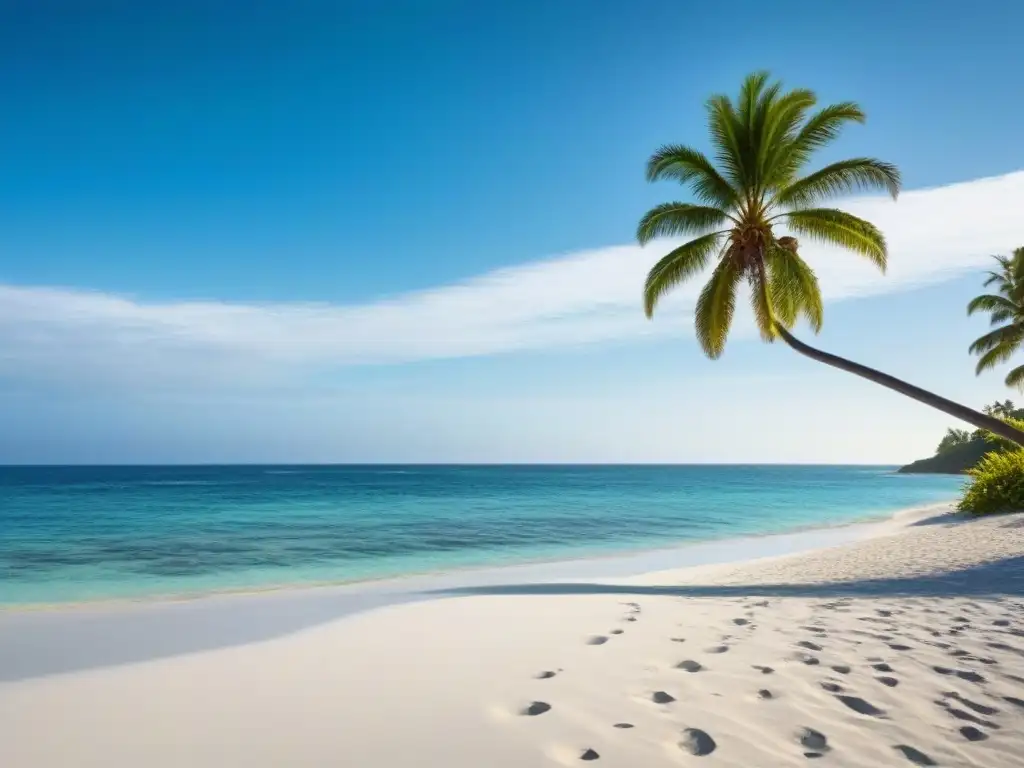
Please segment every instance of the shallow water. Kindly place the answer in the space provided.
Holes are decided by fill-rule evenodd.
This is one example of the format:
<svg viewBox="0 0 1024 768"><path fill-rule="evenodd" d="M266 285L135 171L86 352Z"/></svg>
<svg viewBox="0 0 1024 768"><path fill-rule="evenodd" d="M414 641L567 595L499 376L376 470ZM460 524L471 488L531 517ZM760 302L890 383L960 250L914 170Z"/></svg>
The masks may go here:
<svg viewBox="0 0 1024 768"><path fill-rule="evenodd" d="M899 475L886 467L694 466L413 466L0 468L0 603L36 603L191 593L367 579L457 568L576 557L821 526L886 515L898 509L952 499L963 481L960 477Z"/></svg>

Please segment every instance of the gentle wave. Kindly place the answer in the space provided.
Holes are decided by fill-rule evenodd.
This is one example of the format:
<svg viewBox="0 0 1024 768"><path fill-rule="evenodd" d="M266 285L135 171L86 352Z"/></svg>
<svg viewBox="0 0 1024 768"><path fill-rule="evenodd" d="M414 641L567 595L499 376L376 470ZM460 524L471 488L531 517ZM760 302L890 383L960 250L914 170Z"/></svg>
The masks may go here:
<svg viewBox="0 0 1024 768"><path fill-rule="evenodd" d="M595 555L847 523L953 498L963 479L955 477L895 475L885 467L670 467L268 467L0 468L0 603L34 603L257 589L284 584L334 583L451 569Z"/></svg>

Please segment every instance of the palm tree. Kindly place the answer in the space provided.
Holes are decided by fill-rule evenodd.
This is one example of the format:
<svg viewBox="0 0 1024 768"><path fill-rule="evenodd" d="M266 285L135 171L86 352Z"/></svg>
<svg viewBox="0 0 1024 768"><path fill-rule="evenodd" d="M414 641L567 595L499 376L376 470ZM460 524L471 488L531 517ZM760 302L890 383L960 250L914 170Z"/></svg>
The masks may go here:
<svg viewBox="0 0 1024 768"><path fill-rule="evenodd" d="M735 308L737 287L743 280L749 285L753 312L762 338L769 343L778 338L805 356L876 382L971 424L1024 445L1024 434L1001 420L966 407L871 368L813 348L794 337L788 329L802 316L816 333L823 322L823 305L817 279L811 267L802 259L797 238L777 235L774 228L784 222L790 233L842 247L864 257L884 271L888 258L884 236L873 224L835 208L819 206L831 197L859 190L881 190L896 198L900 189L900 174L894 165L871 158L845 159L801 176L814 152L836 138L847 123L863 123L866 115L856 103L844 102L813 111L817 96L807 89L785 91L764 72L747 76L736 102L720 94L709 99L706 106L714 160L685 145L664 145L647 162L647 180L671 179L690 187L698 202L670 202L652 208L639 223L637 237L642 245L660 236L697 236L666 254L649 272L644 289L644 309L649 318L663 295L714 263L713 270L695 305L696 336L705 354L713 359L722 355Z"/></svg>
<svg viewBox="0 0 1024 768"><path fill-rule="evenodd" d="M989 271L984 287L995 286L995 292L978 296L969 303L967 310L969 315L981 311L990 313L991 324L995 329L977 339L970 347L970 352L980 356L976 369L977 375L1006 361L1024 346L1024 248L1016 248L1011 257L995 256L1000 269ZM1006 386L1024 388L1024 364L1011 370L1005 378ZM1012 403L1008 402L1004 405L1009 405L1012 414Z"/></svg>
<svg viewBox="0 0 1024 768"><path fill-rule="evenodd" d="M952 448L970 442L972 438L972 434L968 430L949 428L946 434L940 442L936 450L937 455L943 453Z"/></svg>

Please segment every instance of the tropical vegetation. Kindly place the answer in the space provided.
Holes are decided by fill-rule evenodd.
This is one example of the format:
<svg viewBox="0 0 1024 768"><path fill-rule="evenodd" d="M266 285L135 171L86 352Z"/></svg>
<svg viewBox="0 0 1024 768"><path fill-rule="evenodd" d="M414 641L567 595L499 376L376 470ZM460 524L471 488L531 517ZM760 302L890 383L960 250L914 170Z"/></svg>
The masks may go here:
<svg viewBox="0 0 1024 768"><path fill-rule="evenodd" d="M965 473L979 463L983 457L992 452L1015 448L1016 444L985 430L968 431L963 429L949 428L937 447L934 456L914 462L901 468L899 472L912 473ZM1010 400L1003 400L987 405L982 409L984 413L1004 421L1018 429L1024 429L1024 408L1019 408Z"/></svg>
<svg viewBox="0 0 1024 768"><path fill-rule="evenodd" d="M960 510L977 515L1024 510L1024 450L1018 448L1014 450L989 453L983 457L977 466L968 470L971 480L964 490L964 494L958 505Z"/></svg>
<svg viewBox="0 0 1024 768"><path fill-rule="evenodd" d="M948 428L946 433L940 442L936 450L936 455L943 454L956 447L967 444L975 440L984 440L991 441L991 433L985 430L980 430L969 431L964 429ZM1000 402L996 402L983 408L985 414L1004 420L1014 426L1019 427L1016 422L1024 418L1024 408L1018 411L1012 400L1007 400Z"/></svg>
<svg viewBox="0 0 1024 768"><path fill-rule="evenodd" d="M692 237L661 258L648 273L643 292L644 311L651 318L659 301L675 287L714 267L695 304L696 337L707 357L714 359L722 355L735 312L737 292L743 282L749 287L751 307L763 341L779 339L803 355L885 386L975 426L1024 445L1024 433L995 417L971 409L879 371L814 348L795 338L789 330L802 318L816 333L823 324L823 303L816 275L801 255L799 236L837 246L865 258L884 272L888 256L886 240L876 225L825 203L838 196L857 191L881 191L897 198L902 181L895 165L868 156L837 161L808 173L808 167L816 152L836 139L847 124L865 122L865 114L857 103L845 102L817 108L817 96L808 89L786 90L763 72L747 76L735 101L724 95L713 96L705 103L713 157L689 146L674 144L661 147L648 159L647 180L672 180L689 187L697 202L667 202L648 211L638 224L637 239L642 245L661 237Z"/></svg>
<svg viewBox="0 0 1024 768"><path fill-rule="evenodd" d="M936 449L936 455L945 453L958 446L966 444L970 442L972 438L972 433L964 429L949 428Z"/></svg>
<svg viewBox="0 0 1024 768"><path fill-rule="evenodd" d="M970 347L970 352L979 356L976 373L981 373L1007 361L1024 346L1024 248L1016 248L1010 256L994 256L999 268L989 271L983 286L993 288L992 292L977 296L968 305L967 311L969 315L979 312L989 313L992 330L977 339ZM1006 386L1024 389L1024 363L1010 370L1005 379Z"/></svg>

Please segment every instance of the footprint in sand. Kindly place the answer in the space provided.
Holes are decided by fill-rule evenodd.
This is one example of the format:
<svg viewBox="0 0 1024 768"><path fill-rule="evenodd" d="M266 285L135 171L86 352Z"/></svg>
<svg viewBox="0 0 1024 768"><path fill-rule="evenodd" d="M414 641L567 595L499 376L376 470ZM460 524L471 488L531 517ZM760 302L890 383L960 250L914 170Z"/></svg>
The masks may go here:
<svg viewBox="0 0 1024 768"><path fill-rule="evenodd" d="M875 679L879 682L888 687L895 687L899 684L899 680L897 678L889 676L880 676Z"/></svg>
<svg viewBox="0 0 1024 768"><path fill-rule="evenodd" d="M605 644L609 639L605 636L599 636L593 636L587 640L587 645L601 645Z"/></svg>
<svg viewBox="0 0 1024 768"><path fill-rule="evenodd" d="M623 634L624 630L620 629L615 629L610 631L610 634L615 635L619 635Z"/></svg>
<svg viewBox="0 0 1024 768"><path fill-rule="evenodd" d="M822 646L809 641L800 641L795 644L800 647L815 651L822 651Z"/></svg>
<svg viewBox="0 0 1024 768"><path fill-rule="evenodd" d="M842 692L843 688L839 684L829 681L821 681L820 684L821 688L826 691L832 693L838 693Z"/></svg>
<svg viewBox="0 0 1024 768"><path fill-rule="evenodd" d="M692 660L685 660L676 665L676 668L691 673L700 672L704 668L699 662Z"/></svg>
<svg viewBox="0 0 1024 768"><path fill-rule="evenodd" d="M632 723L622 722L613 725L614 728L621 729L631 729L635 727Z"/></svg>
<svg viewBox="0 0 1024 768"><path fill-rule="evenodd" d="M775 671L772 667L760 665L753 665L753 669L760 671L763 674L771 674Z"/></svg>
<svg viewBox="0 0 1024 768"><path fill-rule="evenodd" d="M1001 711L996 708L975 702L967 698L956 692L947 692L943 694L944 697L954 699L975 712L980 714L989 716L997 714Z"/></svg>
<svg viewBox="0 0 1024 768"><path fill-rule="evenodd" d="M673 642L680 643L686 642L686 638L678 637L674 637L669 639Z"/></svg>
<svg viewBox="0 0 1024 768"><path fill-rule="evenodd" d="M1005 651L1016 654L1020 656L1024 656L1024 650L1008 644L1002 643L990 642L985 645L992 649Z"/></svg>
<svg viewBox="0 0 1024 768"><path fill-rule="evenodd" d="M583 761L591 761L599 759L600 755L594 750L590 748L586 748L581 754L579 759Z"/></svg>
<svg viewBox="0 0 1024 768"><path fill-rule="evenodd" d="M911 646L903 644L893 643L889 643L888 647L896 651L904 651L911 650Z"/></svg>
<svg viewBox="0 0 1024 768"><path fill-rule="evenodd" d="M1007 702L1017 707L1024 709L1024 700L1015 697L1009 696L1003 696L1002 698Z"/></svg>
<svg viewBox="0 0 1024 768"><path fill-rule="evenodd" d="M880 672L892 672L894 671L890 665L886 663L878 663L871 665L873 669Z"/></svg>
<svg viewBox="0 0 1024 768"><path fill-rule="evenodd" d="M948 714L957 719L963 721L977 724L997 730L999 729L999 725L993 722L986 720L957 707L952 706L947 702L943 700L937 700L935 703L946 710Z"/></svg>
<svg viewBox="0 0 1024 768"><path fill-rule="evenodd" d="M988 739L988 735L979 729L972 726L966 726L959 729L962 736L969 741L973 742L982 741Z"/></svg>
<svg viewBox="0 0 1024 768"><path fill-rule="evenodd" d="M760 689L758 692L758 698L764 700L770 700L774 698L774 694L768 689Z"/></svg>
<svg viewBox="0 0 1024 768"><path fill-rule="evenodd" d="M806 751L803 755L808 758L817 757L821 757L829 748L827 741L827 737L822 733L810 728L804 727L795 734L798 742Z"/></svg>
<svg viewBox="0 0 1024 768"><path fill-rule="evenodd" d="M732 621L735 625L740 626L746 626L751 622L747 619L743 618L734 618Z"/></svg>
<svg viewBox="0 0 1024 768"><path fill-rule="evenodd" d="M820 660L816 657L810 654L801 653L796 655L795 659L806 665L811 666L820 665Z"/></svg>
<svg viewBox="0 0 1024 768"><path fill-rule="evenodd" d="M679 748L688 753L695 756L706 756L715 751L717 745L713 738L706 732L695 728L688 728L682 731L682 737L678 744Z"/></svg>
<svg viewBox="0 0 1024 768"><path fill-rule="evenodd" d="M540 672L536 675L536 679L548 679L552 678L558 674L554 671L548 670Z"/></svg>
<svg viewBox="0 0 1024 768"><path fill-rule="evenodd" d="M953 673L958 677L966 681L981 684L987 682L985 677L973 671L957 670Z"/></svg>
<svg viewBox="0 0 1024 768"><path fill-rule="evenodd" d="M670 694L664 691L656 691L651 694L651 701L657 704L669 704L676 701L676 698Z"/></svg>
<svg viewBox="0 0 1024 768"><path fill-rule="evenodd" d="M534 701L526 707L521 710L519 714L526 716L537 716L545 713L551 710L551 705L546 702L540 701Z"/></svg>
<svg viewBox="0 0 1024 768"><path fill-rule="evenodd" d="M1005 619L1000 619L992 622L993 626L1000 627L1006 627L1010 626L1010 621Z"/></svg>
<svg viewBox="0 0 1024 768"><path fill-rule="evenodd" d="M715 654L719 654L727 652L729 650L729 646L725 645L720 645L705 649L705 653Z"/></svg>
<svg viewBox="0 0 1024 768"><path fill-rule="evenodd" d="M851 667L844 665L834 665L830 668L834 671L840 674L844 674L845 675L851 673Z"/></svg>
<svg viewBox="0 0 1024 768"><path fill-rule="evenodd" d="M913 747L906 745L897 745L892 748L901 753L908 760L912 763L919 766L937 766L936 762L926 754Z"/></svg>
<svg viewBox="0 0 1024 768"><path fill-rule="evenodd" d="M842 695L837 695L836 698L847 707L859 714L875 717L885 717L885 712L859 697Z"/></svg>

